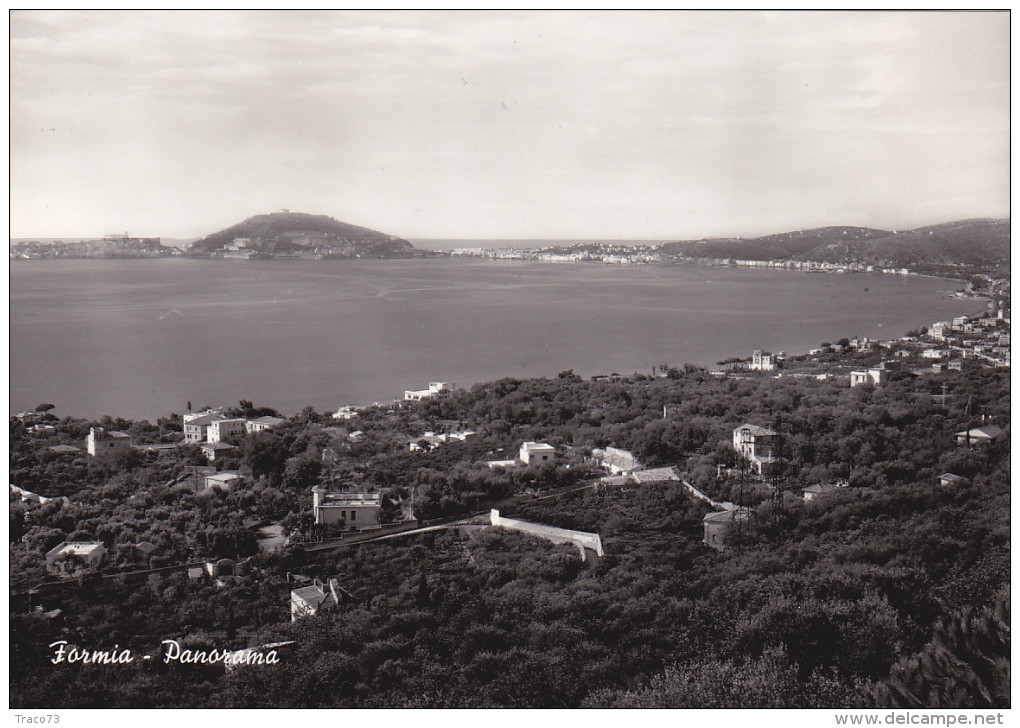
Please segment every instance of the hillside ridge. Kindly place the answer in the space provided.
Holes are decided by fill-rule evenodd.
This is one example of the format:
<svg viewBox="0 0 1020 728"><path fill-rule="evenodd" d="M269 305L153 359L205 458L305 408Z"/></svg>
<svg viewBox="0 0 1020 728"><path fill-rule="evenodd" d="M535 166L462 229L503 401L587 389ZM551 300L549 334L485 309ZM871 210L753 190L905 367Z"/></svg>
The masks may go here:
<svg viewBox="0 0 1020 728"><path fill-rule="evenodd" d="M422 254L407 240L371 229L340 221L330 216L286 211L253 216L233 225L199 239L190 246L189 253L193 255L226 255L275 257L280 256L310 256L329 258L404 258L417 257Z"/></svg>

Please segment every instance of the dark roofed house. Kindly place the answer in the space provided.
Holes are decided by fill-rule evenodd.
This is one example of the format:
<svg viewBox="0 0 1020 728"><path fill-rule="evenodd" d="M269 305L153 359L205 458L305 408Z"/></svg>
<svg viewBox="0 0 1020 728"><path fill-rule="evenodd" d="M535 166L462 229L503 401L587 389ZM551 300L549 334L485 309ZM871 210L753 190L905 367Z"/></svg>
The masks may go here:
<svg viewBox="0 0 1020 728"><path fill-rule="evenodd" d="M339 585L338 580L331 577L326 585L317 579L312 585L301 587L291 591L291 617L293 621L305 616L312 616L321 611L332 609L342 603L353 600L353 595Z"/></svg>
<svg viewBox="0 0 1020 728"><path fill-rule="evenodd" d="M840 490L843 486L833 483L820 483L802 489L802 496L805 502L811 502L832 493Z"/></svg>
<svg viewBox="0 0 1020 728"><path fill-rule="evenodd" d="M743 507L738 507L706 514L703 519L704 536L703 543L719 551L726 550L725 536L731 525L736 521L746 520L750 515L750 509Z"/></svg>
<svg viewBox="0 0 1020 728"><path fill-rule="evenodd" d="M958 443L977 442L988 442L996 438L1003 433L1003 429L995 425L983 425L980 427L955 433L956 437Z"/></svg>
<svg viewBox="0 0 1020 728"><path fill-rule="evenodd" d="M215 461L218 456L223 455L230 451L238 449L235 446L221 441L210 443L202 443L200 447L203 453L209 461Z"/></svg>

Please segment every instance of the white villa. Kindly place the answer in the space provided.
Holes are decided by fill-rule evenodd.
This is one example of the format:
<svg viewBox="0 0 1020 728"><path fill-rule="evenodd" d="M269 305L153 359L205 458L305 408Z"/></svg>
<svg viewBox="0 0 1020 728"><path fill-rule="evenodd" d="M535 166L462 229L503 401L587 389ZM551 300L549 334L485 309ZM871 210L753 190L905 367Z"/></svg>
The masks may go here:
<svg viewBox="0 0 1020 728"><path fill-rule="evenodd" d="M423 390L404 390L404 401L418 401L432 397L443 391L447 391L452 388L451 384L444 382L430 382L428 388Z"/></svg>

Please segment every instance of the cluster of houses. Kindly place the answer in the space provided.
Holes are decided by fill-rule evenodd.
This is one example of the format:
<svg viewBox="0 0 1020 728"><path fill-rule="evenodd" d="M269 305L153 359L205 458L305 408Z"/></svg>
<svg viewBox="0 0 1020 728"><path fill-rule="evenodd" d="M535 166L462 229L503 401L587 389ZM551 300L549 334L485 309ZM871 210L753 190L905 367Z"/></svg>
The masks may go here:
<svg viewBox="0 0 1020 728"><path fill-rule="evenodd" d="M940 363L950 369L959 369L961 360L971 359L995 366L1010 367L1010 318L1007 310L1000 308L983 316L959 316L950 321L937 321L930 326L926 337L934 345L921 352L924 358L937 360L932 366L935 371L941 371Z"/></svg>
<svg viewBox="0 0 1020 728"><path fill-rule="evenodd" d="M771 429L751 424L742 424L733 431L733 449L751 465L751 469L760 476L767 477L771 467L778 462L773 454L778 434ZM732 525L748 518L751 510L728 503L717 503L699 493L685 481L685 485L700 498L723 510L707 514L703 519L704 543L718 550L725 550L725 534ZM977 427L954 433L957 443L962 445L975 446L991 442L1004 433L1003 429L993 424L983 424ZM801 489L801 498L806 503L815 502L849 487L846 479L836 482L814 484ZM611 453L602 456L605 468L617 468L630 463L619 456L626 452L608 448ZM968 479L950 472L938 476L939 486L950 486L964 484Z"/></svg>
<svg viewBox="0 0 1020 728"><path fill-rule="evenodd" d="M187 413L183 417L184 442L190 444L199 444L208 461L215 461L217 456L237 448L225 439L249 433L256 433L271 429L285 422L283 418L266 416L250 419L224 416L222 408L216 408L197 413Z"/></svg>
<svg viewBox="0 0 1020 728"><path fill-rule="evenodd" d="M221 407L197 413L188 413L183 416L184 444L198 444L209 461L215 461L217 455L237 448L224 440L230 437L269 430L287 421L283 418L268 416L249 419L226 417ZM177 444L151 445L133 445L131 436L127 433L93 426L86 437L86 449L89 456L114 455L134 448L146 450L174 448ZM59 444L49 449L55 452L65 453L80 452L76 447Z"/></svg>

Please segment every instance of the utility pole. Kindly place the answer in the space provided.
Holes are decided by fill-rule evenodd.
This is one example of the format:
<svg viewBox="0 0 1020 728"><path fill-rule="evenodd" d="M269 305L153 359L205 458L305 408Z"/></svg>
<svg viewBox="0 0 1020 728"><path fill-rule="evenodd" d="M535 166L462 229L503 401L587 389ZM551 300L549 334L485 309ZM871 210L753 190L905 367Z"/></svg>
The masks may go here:
<svg viewBox="0 0 1020 728"><path fill-rule="evenodd" d="M947 392L948 385L944 383L941 385L942 389L942 395L934 395L933 398L940 400L940 405L948 412L947 408L946 403L947 398L953 395L948 395Z"/></svg>
<svg viewBox="0 0 1020 728"><path fill-rule="evenodd" d="M770 481L772 488L773 520L778 527L781 523L784 510L783 498L784 474L782 468L783 459L785 454L783 446L784 442L781 418L778 414L775 420L775 440L774 449L770 448L770 456L769 460L770 468Z"/></svg>

